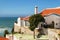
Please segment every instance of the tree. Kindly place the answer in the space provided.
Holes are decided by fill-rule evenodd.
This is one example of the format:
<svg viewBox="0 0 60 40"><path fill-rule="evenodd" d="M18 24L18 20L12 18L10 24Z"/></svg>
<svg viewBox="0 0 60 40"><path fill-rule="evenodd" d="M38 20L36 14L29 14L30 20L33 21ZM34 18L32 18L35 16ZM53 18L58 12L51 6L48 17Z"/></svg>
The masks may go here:
<svg viewBox="0 0 60 40"><path fill-rule="evenodd" d="M8 30L5 30L4 33L4 37L6 37L6 34L9 34Z"/></svg>
<svg viewBox="0 0 60 40"><path fill-rule="evenodd" d="M29 19L30 27L29 27L33 32L34 30L38 25L40 22L44 22L45 21L43 16L39 14L35 14L31 16L30 17Z"/></svg>
<svg viewBox="0 0 60 40"><path fill-rule="evenodd" d="M31 16L30 15L29 21L30 25L29 29L33 31L34 31L35 27L36 28L40 22L44 22L45 21L43 16L40 14L35 14ZM35 33L36 32L34 32L34 33Z"/></svg>
<svg viewBox="0 0 60 40"><path fill-rule="evenodd" d="M13 27L11 32L12 34L12 39L13 39L14 27Z"/></svg>
<svg viewBox="0 0 60 40"><path fill-rule="evenodd" d="M11 32L14 33L14 27L13 27Z"/></svg>
<svg viewBox="0 0 60 40"><path fill-rule="evenodd" d="M21 35L21 29L20 27L19 32Z"/></svg>

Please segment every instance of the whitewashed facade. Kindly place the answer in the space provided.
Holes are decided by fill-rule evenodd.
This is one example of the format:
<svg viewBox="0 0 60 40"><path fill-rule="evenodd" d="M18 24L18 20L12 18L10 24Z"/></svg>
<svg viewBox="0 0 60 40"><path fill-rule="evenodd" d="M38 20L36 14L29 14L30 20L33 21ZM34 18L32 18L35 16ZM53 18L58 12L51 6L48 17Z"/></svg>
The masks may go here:
<svg viewBox="0 0 60 40"><path fill-rule="evenodd" d="M28 21L26 20L21 20L21 18L18 18L17 21L17 23L14 23L14 32L19 32L20 28L23 27L29 27L30 25Z"/></svg>
<svg viewBox="0 0 60 40"><path fill-rule="evenodd" d="M54 22L54 28L60 28L60 15L52 13L53 14L50 14L44 17L45 18L45 22L48 24L52 24L50 23Z"/></svg>

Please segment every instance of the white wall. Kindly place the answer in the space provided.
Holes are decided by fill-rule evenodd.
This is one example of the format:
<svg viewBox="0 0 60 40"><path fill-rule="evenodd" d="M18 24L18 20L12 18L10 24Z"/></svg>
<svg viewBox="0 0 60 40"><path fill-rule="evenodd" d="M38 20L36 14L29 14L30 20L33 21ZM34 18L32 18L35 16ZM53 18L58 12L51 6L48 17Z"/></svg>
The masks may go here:
<svg viewBox="0 0 60 40"><path fill-rule="evenodd" d="M25 26L30 26L30 23L27 21L25 21Z"/></svg>
<svg viewBox="0 0 60 40"><path fill-rule="evenodd" d="M56 28L60 28L60 16L54 14L50 14L52 15L49 15L45 17L43 18L45 18L45 22L48 24L51 24L53 20L55 24L54 27ZM56 26L56 24L57 24L57 25Z"/></svg>
<svg viewBox="0 0 60 40"><path fill-rule="evenodd" d="M14 23L14 32L19 32L20 30L21 25L21 21L20 16L17 20L17 23Z"/></svg>
<svg viewBox="0 0 60 40"><path fill-rule="evenodd" d="M21 26L21 20L20 16L17 20L17 25L20 26Z"/></svg>
<svg viewBox="0 0 60 40"><path fill-rule="evenodd" d="M6 38L8 38L10 40L14 40L14 36L13 38L12 34L10 34L8 35L7 33Z"/></svg>
<svg viewBox="0 0 60 40"><path fill-rule="evenodd" d="M19 32L20 30L20 26L18 24L14 23L14 32Z"/></svg>

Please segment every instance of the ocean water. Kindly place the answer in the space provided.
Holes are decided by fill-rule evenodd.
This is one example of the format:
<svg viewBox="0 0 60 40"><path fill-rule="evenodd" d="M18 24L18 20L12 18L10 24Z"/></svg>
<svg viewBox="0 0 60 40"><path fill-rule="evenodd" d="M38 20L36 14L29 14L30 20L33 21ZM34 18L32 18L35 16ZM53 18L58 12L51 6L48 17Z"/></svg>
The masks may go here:
<svg viewBox="0 0 60 40"><path fill-rule="evenodd" d="M10 31L9 32L10 34L13 27L14 27L14 23L17 19L17 17L0 17L0 36L2 36L3 37L5 29L6 30Z"/></svg>

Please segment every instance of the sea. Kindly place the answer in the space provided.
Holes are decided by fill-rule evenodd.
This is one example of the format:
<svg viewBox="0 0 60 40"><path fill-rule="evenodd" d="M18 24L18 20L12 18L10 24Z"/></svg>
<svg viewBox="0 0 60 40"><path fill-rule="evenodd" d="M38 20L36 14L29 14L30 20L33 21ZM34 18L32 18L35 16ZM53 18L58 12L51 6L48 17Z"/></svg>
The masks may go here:
<svg viewBox="0 0 60 40"><path fill-rule="evenodd" d="M19 17L0 17L0 36L4 37L4 31L7 30L8 30L9 33L11 33L11 31L14 26L14 22L18 20L16 19Z"/></svg>

